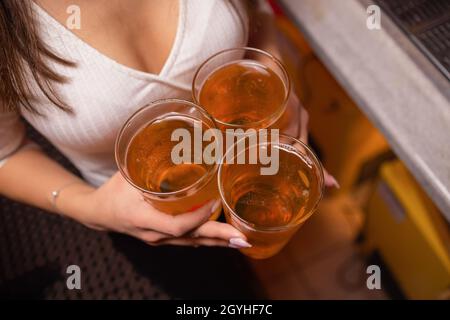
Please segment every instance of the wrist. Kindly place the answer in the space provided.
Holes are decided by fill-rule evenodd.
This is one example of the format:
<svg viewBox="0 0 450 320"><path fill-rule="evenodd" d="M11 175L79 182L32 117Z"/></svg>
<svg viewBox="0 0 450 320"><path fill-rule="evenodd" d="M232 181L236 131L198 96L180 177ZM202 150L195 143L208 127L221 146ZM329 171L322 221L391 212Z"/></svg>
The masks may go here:
<svg viewBox="0 0 450 320"><path fill-rule="evenodd" d="M94 208L93 194L96 189L81 180L80 183L74 183L59 191L59 195L54 203L55 210L62 215L75 220L83 224L88 225L92 224L91 217L93 216Z"/></svg>

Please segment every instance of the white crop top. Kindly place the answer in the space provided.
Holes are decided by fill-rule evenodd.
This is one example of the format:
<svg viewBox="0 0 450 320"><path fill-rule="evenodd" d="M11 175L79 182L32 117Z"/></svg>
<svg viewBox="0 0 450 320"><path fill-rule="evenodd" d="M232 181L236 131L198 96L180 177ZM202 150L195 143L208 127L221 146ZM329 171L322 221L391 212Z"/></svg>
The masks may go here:
<svg viewBox="0 0 450 320"><path fill-rule="evenodd" d="M178 28L172 49L160 73L156 74L145 73L125 66L104 55L83 41L38 6L34 5L38 19L42 38L52 50L60 56L77 63L76 67L65 67L55 63L49 64L55 71L69 79L68 83L55 85L55 89L60 98L72 108L75 114L71 115L59 110L44 98L40 99L38 108L45 116L41 117L22 110L21 115L67 157L80 171L85 179L94 186L99 186L117 171L114 156L114 144L117 133L128 117L139 108L157 99L170 98L191 99L191 83L195 71L201 63L214 53L224 49L246 45L248 36L248 20L243 2L239 0L180 0L179 20ZM19 114L11 113L0 113L0 160L5 159L19 148L25 133Z"/></svg>

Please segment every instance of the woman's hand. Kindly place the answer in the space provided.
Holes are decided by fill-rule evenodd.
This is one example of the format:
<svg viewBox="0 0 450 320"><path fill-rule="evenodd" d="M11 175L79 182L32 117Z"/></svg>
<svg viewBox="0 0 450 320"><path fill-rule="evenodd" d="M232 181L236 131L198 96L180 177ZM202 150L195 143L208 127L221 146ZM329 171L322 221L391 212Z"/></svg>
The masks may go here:
<svg viewBox="0 0 450 320"><path fill-rule="evenodd" d="M296 137L301 141L306 144L308 144L308 128L309 116L307 111L303 106L295 93L291 92L290 96L287 103L285 112L275 125L276 127L280 128L280 133ZM324 176L325 186L330 187L334 187L339 188L339 185L335 178L331 175L323 168Z"/></svg>
<svg viewBox="0 0 450 320"><path fill-rule="evenodd" d="M89 227L101 230L109 230L127 234L140 239L151 245L161 245L166 244L196 246L202 245L209 246L226 246L236 248L250 247L243 234L228 224L208 220L220 204L220 200L212 201L195 211L174 216L160 212L145 201L140 193L127 183L120 173L116 173L111 179L98 189L76 196L72 194L71 198L85 203L89 208L86 213L76 219ZM66 195L62 194L61 202L68 198L70 189Z"/></svg>

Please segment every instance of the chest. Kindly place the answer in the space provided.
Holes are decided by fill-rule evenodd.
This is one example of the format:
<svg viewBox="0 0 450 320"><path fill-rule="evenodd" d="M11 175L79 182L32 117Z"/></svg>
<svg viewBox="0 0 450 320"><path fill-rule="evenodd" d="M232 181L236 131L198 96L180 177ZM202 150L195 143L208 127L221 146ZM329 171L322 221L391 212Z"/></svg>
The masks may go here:
<svg viewBox="0 0 450 320"><path fill-rule="evenodd" d="M128 67L145 72L159 74L172 48L179 25L180 7L179 0L167 0L163 1L145 0L120 1L110 0L98 0L94 1L84 0L64 0L60 1L48 0L39 0L38 4L63 26L69 29L76 36L106 56ZM151 51L148 44L152 44Z"/></svg>
<svg viewBox="0 0 450 320"><path fill-rule="evenodd" d="M43 11L39 11L43 39L55 53L77 64L76 68L66 68L56 64L51 65L58 73L69 79L67 83L55 86L57 93L75 112L71 115L57 110L43 97L38 97L39 109L44 111L45 117L39 117L23 112L24 117L53 144L71 153L93 156L100 154L109 155L113 153L115 137L126 119L139 108L155 100L167 98L190 99L192 78L197 68L211 55L227 48L245 46L247 39L247 18L241 1L207 0L177 0L176 17L174 35L175 39L148 40L142 39L142 45L128 44L139 48L133 49L125 48L127 57L144 54L149 60L135 66L131 63L139 59L121 59L110 56L91 41L80 38L85 34L96 33L94 28L82 23L83 35L79 35L63 26L59 20ZM161 63L156 67L160 72L152 72L151 68L146 69L155 58L155 52L163 52L166 45L167 54L161 54ZM127 42L118 41L119 45L127 48ZM130 0L117 2L135 2ZM115 35L109 39L118 39Z"/></svg>

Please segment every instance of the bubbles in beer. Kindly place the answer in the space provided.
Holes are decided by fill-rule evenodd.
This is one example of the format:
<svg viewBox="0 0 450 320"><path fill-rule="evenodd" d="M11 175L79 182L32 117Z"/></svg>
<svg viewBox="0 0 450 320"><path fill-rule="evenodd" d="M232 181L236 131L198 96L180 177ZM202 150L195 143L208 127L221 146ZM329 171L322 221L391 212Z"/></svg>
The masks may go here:
<svg viewBox="0 0 450 320"><path fill-rule="evenodd" d="M203 84L199 97L200 104L216 119L223 123L235 125L244 126L255 122L262 121L262 123L257 127L264 128L270 125L270 117L277 113L285 100L286 90L283 82L277 74L269 68L252 60L243 60L227 64L219 68L212 73Z"/></svg>

